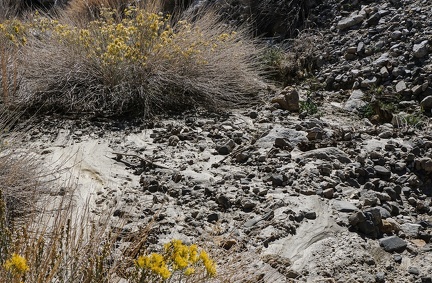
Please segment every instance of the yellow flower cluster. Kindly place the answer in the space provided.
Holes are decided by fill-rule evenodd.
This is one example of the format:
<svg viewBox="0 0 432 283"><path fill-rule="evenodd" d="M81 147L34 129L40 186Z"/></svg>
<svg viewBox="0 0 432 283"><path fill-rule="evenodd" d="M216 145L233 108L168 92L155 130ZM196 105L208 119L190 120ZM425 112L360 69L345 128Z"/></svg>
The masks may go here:
<svg viewBox="0 0 432 283"><path fill-rule="evenodd" d="M183 273L184 275L189 276L195 273L197 268L200 264L205 267L208 276L211 277L216 275L216 266L213 260L210 259L208 255L204 250L198 251L197 245L192 245L188 246L183 244L181 240L173 240L165 245L164 246L164 253L162 254L153 253L147 256L140 256L135 262L136 266L144 271L149 270L151 271L165 280L171 277L174 272L179 271Z"/></svg>
<svg viewBox="0 0 432 283"><path fill-rule="evenodd" d="M117 65L120 63L125 63L146 65L148 58L170 43L173 32L168 23L168 18L164 17L160 14L150 13L140 9L133 8L129 8L124 12L125 16L120 22L115 22L112 11L104 9L102 12L102 18L91 22L88 29L80 32L80 36L79 40L85 44L89 49L91 55L100 58L105 65Z"/></svg>
<svg viewBox="0 0 432 283"><path fill-rule="evenodd" d="M24 274L25 272L29 270L26 259L23 257L19 255L14 253L11 258L6 261L4 265L4 268L8 271L15 275L19 276Z"/></svg>
<svg viewBox="0 0 432 283"><path fill-rule="evenodd" d="M148 256L141 256L136 260L136 264L139 268L144 269L150 270L156 274L162 277L164 280L169 278L171 276L171 272L170 272L162 255L155 253L152 254Z"/></svg>
<svg viewBox="0 0 432 283"><path fill-rule="evenodd" d="M195 264L199 260L198 251L198 247L195 245L188 246L181 243L183 242L179 240L173 240L164 246L165 254L169 256L168 260L172 261L174 270L182 270L191 265Z"/></svg>
<svg viewBox="0 0 432 283"><path fill-rule="evenodd" d="M216 266L213 260L210 259L208 255L205 251L202 251L200 254L200 258L202 261L206 269L208 274L211 276L217 275L216 274Z"/></svg>
<svg viewBox="0 0 432 283"><path fill-rule="evenodd" d="M123 12L123 18L119 19L111 9L102 9L100 18L89 23L87 28L79 28L63 25L54 20L36 18L35 24L42 33L46 33L47 30L61 42L82 47L88 58L94 59L109 67L117 67L123 65L146 66L151 58L164 59L168 64L174 60L180 60L185 64L207 64L206 51L214 51L217 47L222 48L224 43L235 37L235 33L224 33L211 38L206 37L199 29L186 21L178 21L173 29L170 24L170 17L136 8L130 7Z"/></svg>
<svg viewBox="0 0 432 283"><path fill-rule="evenodd" d="M133 7L129 7L123 12L121 17L112 9L102 8L99 19L91 21L85 28L76 27L68 24L62 24L57 20L40 15L36 12L30 21L24 22L14 19L0 23L0 37L4 36L17 46L26 44L28 35L32 35L41 40L53 39L70 47L77 47L80 53L105 67L118 69L119 66L137 66L145 67L151 62L160 62L161 58L168 66L174 62L180 62L185 66L189 64L206 65L212 55L207 52L212 52L219 48L223 49L223 44L235 37L235 33L223 33L218 36L207 36L196 26L186 21L177 21L174 27L171 26L171 18L158 13L154 13Z"/></svg>
<svg viewBox="0 0 432 283"><path fill-rule="evenodd" d="M7 20L2 23L0 23L0 36L3 37L3 36L15 45L18 46L26 44L27 40L26 36L27 28L21 21L14 19L12 20Z"/></svg>

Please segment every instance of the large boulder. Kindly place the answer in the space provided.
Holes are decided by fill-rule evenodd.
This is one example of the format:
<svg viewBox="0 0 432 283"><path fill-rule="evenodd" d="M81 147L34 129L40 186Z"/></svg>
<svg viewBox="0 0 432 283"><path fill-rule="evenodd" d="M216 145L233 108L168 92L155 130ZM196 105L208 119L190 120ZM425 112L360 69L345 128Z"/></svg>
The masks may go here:
<svg viewBox="0 0 432 283"><path fill-rule="evenodd" d="M281 91L278 95L271 100L272 103L277 103L282 109L287 110L293 112L299 112L300 108L299 101L299 95L296 89L291 87L286 87L285 89Z"/></svg>

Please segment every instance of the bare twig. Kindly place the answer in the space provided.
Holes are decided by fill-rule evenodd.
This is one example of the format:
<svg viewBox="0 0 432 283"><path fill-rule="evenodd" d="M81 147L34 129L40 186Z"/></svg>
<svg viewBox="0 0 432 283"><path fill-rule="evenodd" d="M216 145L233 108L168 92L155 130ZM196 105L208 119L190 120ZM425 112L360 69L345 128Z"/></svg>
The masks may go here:
<svg viewBox="0 0 432 283"><path fill-rule="evenodd" d="M146 164L149 164L153 166L158 168L170 170L175 171L169 167L165 165L156 163L151 161L148 159L135 154L130 154L115 152L110 152L115 155L116 155L116 157L115 159L119 161L125 156L127 156L134 157L139 159Z"/></svg>

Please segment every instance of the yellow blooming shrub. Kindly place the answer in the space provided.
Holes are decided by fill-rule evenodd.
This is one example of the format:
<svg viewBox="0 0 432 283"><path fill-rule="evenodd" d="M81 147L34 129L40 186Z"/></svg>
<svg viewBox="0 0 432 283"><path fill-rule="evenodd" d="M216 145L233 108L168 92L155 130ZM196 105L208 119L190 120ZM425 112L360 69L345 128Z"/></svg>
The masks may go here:
<svg viewBox="0 0 432 283"><path fill-rule="evenodd" d="M236 33L223 33L216 37L209 38L201 31L186 21L179 21L175 23L175 27L171 27L171 19L169 15L165 16L161 13L148 12L134 7L130 7L124 11L122 20L116 19L114 10L103 8L99 19L89 22L85 29L59 23L58 21L37 16L31 26L36 32L49 36L53 39L70 46L77 46L83 51L88 59L100 64L101 69L112 73L118 71L124 73L125 69L137 68L141 71L147 71L149 64L154 64L150 67L159 68L161 63L169 67L175 61L185 65L196 64L208 64L207 60L203 53L216 48L223 48L224 43L235 37ZM157 62L157 66L153 63Z"/></svg>
<svg viewBox="0 0 432 283"><path fill-rule="evenodd" d="M164 280L171 278L178 273L182 274L186 276L191 276L197 272L200 268L205 270L207 277L212 277L216 275L216 265L204 250L199 251L197 245L191 245L189 246L184 244L179 240L172 240L172 241L164 245L164 252L161 254L153 253L146 256L140 256L135 262L136 267L142 272L141 277L151 278L152 275L155 275Z"/></svg>
<svg viewBox="0 0 432 283"><path fill-rule="evenodd" d="M64 16L52 18L36 14L27 21L25 35L28 42L22 56L23 73L23 93L16 96L24 106L44 108L50 111L79 111L92 112L107 111L113 114L153 114L159 111L178 110L204 105L207 109L225 107L231 102L236 102L251 94L258 93L261 71L257 60L260 47L247 37L247 32L240 29L235 31L228 25L222 23L216 12L209 11L193 15L181 15L171 16L146 7L138 2L122 10L99 7L93 11L97 14L84 21Z"/></svg>

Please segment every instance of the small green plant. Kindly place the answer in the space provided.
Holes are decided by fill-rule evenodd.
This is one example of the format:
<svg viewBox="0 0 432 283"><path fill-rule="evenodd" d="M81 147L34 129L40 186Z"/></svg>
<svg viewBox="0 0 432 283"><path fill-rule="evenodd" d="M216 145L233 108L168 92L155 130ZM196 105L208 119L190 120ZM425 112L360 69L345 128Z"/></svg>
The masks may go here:
<svg viewBox="0 0 432 283"><path fill-rule="evenodd" d="M361 118L370 118L374 115L375 115L373 107L369 104L371 103L366 103L366 104L358 109L358 113Z"/></svg>
<svg viewBox="0 0 432 283"><path fill-rule="evenodd" d="M393 113L395 113L397 109L397 105L395 103L391 102L386 102L388 103L381 102L380 105L381 109L389 111Z"/></svg>
<svg viewBox="0 0 432 283"><path fill-rule="evenodd" d="M273 45L265 49L265 51L264 51L261 59L264 66L272 70L272 69L277 70L281 67L282 62L285 56L285 52L281 47Z"/></svg>
<svg viewBox="0 0 432 283"><path fill-rule="evenodd" d="M304 113L307 115L313 115L318 113L318 105L309 97L304 101L300 101L300 113Z"/></svg>
<svg viewBox="0 0 432 283"><path fill-rule="evenodd" d="M409 114L405 116L405 119L407 124L416 128L421 128L425 123L425 117L420 113L412 113L414 114Z"/></svg>
<svg viewBox="0 0 432 283"><path fill-rule="evenodd" d="M380 85L379 86L375 85L371 87L369 91L372 96L374 95L379 97L380 96L384 94L384 86Z"/></svg>

